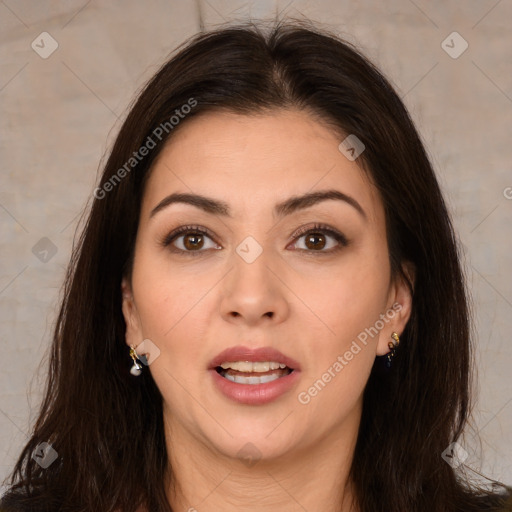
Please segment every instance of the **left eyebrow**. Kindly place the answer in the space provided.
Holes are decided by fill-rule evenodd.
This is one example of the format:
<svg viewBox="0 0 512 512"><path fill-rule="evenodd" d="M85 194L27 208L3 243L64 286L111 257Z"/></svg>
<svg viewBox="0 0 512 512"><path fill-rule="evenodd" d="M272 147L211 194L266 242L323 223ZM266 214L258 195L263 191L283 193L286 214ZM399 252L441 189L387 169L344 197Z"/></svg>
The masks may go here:
<svg viewBox="0 0 512 512"><path fill-rule="evenodd" d="M293 196L286 200L275 205L273 213L279 217L283 217L291 214L299 210L308 208L314 205L327 200L337 200L342 201L350 205L358 211L366 221L367 215L359 203L353 197L334 189L309 193L299 196ZM182 203L191 205L201 209L210 214L219 215L225 217L232 217L230 210L229 205L223 201L196 194L184 193L173 193L161 200L156 207L153 208L150 214L150 218L160 211L175 203Z"/></svg>
<svg viewBox="0 0 512 512"><path fill-rule="evenodd" d="M283 217L301 209L308 208L320 202L328 200L339 200L347 203L358 211L364 219L367 219L367 215L361 206L353 197L334 189L330 190L309 193L299 196L292 197L276 205L274 210L279 217Z"/></svg>

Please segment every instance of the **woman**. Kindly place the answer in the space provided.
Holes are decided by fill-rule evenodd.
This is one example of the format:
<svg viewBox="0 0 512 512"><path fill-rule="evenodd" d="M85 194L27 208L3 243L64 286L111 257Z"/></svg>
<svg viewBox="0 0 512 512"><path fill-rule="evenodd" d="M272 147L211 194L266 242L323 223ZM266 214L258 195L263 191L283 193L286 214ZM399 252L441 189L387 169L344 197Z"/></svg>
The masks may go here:
<svg viewBox="0 0 512 512"><path fill-rule="evenodd" d="M463 466L465 451L459 441L470 411L471 353L467 299L452 225L430 162L404 105L381 73L349 44L306 23L278 23L270 31L247 24L197 35L160 69L137 99L121 129L96 190L88 221L74 250L54 337L47 391L32 436L18 460L2 510L193 511L447 511L506 510L511 488L489 489L471 485Z"/></svg>

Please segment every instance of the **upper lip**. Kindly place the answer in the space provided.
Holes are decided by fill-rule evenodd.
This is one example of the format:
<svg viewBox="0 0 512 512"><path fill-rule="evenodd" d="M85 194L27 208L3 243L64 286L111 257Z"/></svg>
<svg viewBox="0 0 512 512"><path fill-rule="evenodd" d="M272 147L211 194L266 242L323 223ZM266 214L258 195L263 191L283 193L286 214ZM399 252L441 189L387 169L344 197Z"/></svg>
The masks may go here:
<svg viewBox="0 0 512 512"><path fill-rule="evenodd" d="M251 348L243 346L234 346L224 350L214 357L208 368L213 369L225 362L249 361L252 362L276 362L284 364L291 369L300 370L300 366L298 362L291 358L283 354L278 350L270 346L258 348Z"/></svg>

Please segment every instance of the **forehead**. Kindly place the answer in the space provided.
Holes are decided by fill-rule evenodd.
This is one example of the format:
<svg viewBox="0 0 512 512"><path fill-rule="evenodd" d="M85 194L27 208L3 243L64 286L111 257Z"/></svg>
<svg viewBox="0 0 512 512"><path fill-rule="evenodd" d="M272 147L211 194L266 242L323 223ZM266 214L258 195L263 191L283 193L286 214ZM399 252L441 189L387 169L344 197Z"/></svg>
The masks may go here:
<svg viewBox="0 0 512 512"><path fill-rule="evenodd" d="M222 199L241 211L264 205L273 206L278 200L291 195L299 195L317 190L335 188L356 198L364 206L370 217L382 215L382 207L378 193L355 161L351 161L337 148L344 138L339 131L303 111L291 110L278 110L272 113L252 115L243 115L221 111L207 112L185 121L171 137L155 162L145 190L143 205L143 215L165 196L173 192L194 193L212 196Z"/></svg>

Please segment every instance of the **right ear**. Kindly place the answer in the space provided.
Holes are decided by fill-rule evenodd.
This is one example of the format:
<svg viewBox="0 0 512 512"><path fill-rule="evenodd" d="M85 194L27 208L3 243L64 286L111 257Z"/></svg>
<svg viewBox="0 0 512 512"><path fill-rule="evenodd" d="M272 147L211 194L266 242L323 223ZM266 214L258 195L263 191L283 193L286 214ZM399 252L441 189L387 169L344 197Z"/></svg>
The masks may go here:
<svg viewBox="0 0 512 512"><path fill-rule="evenodd" d="M125 341L127 345L137 347L144 338L143 337L139 315L136 307L130 282L126 277L123 277L121 286L122 296L122 310L126 325Z"/></svg>

